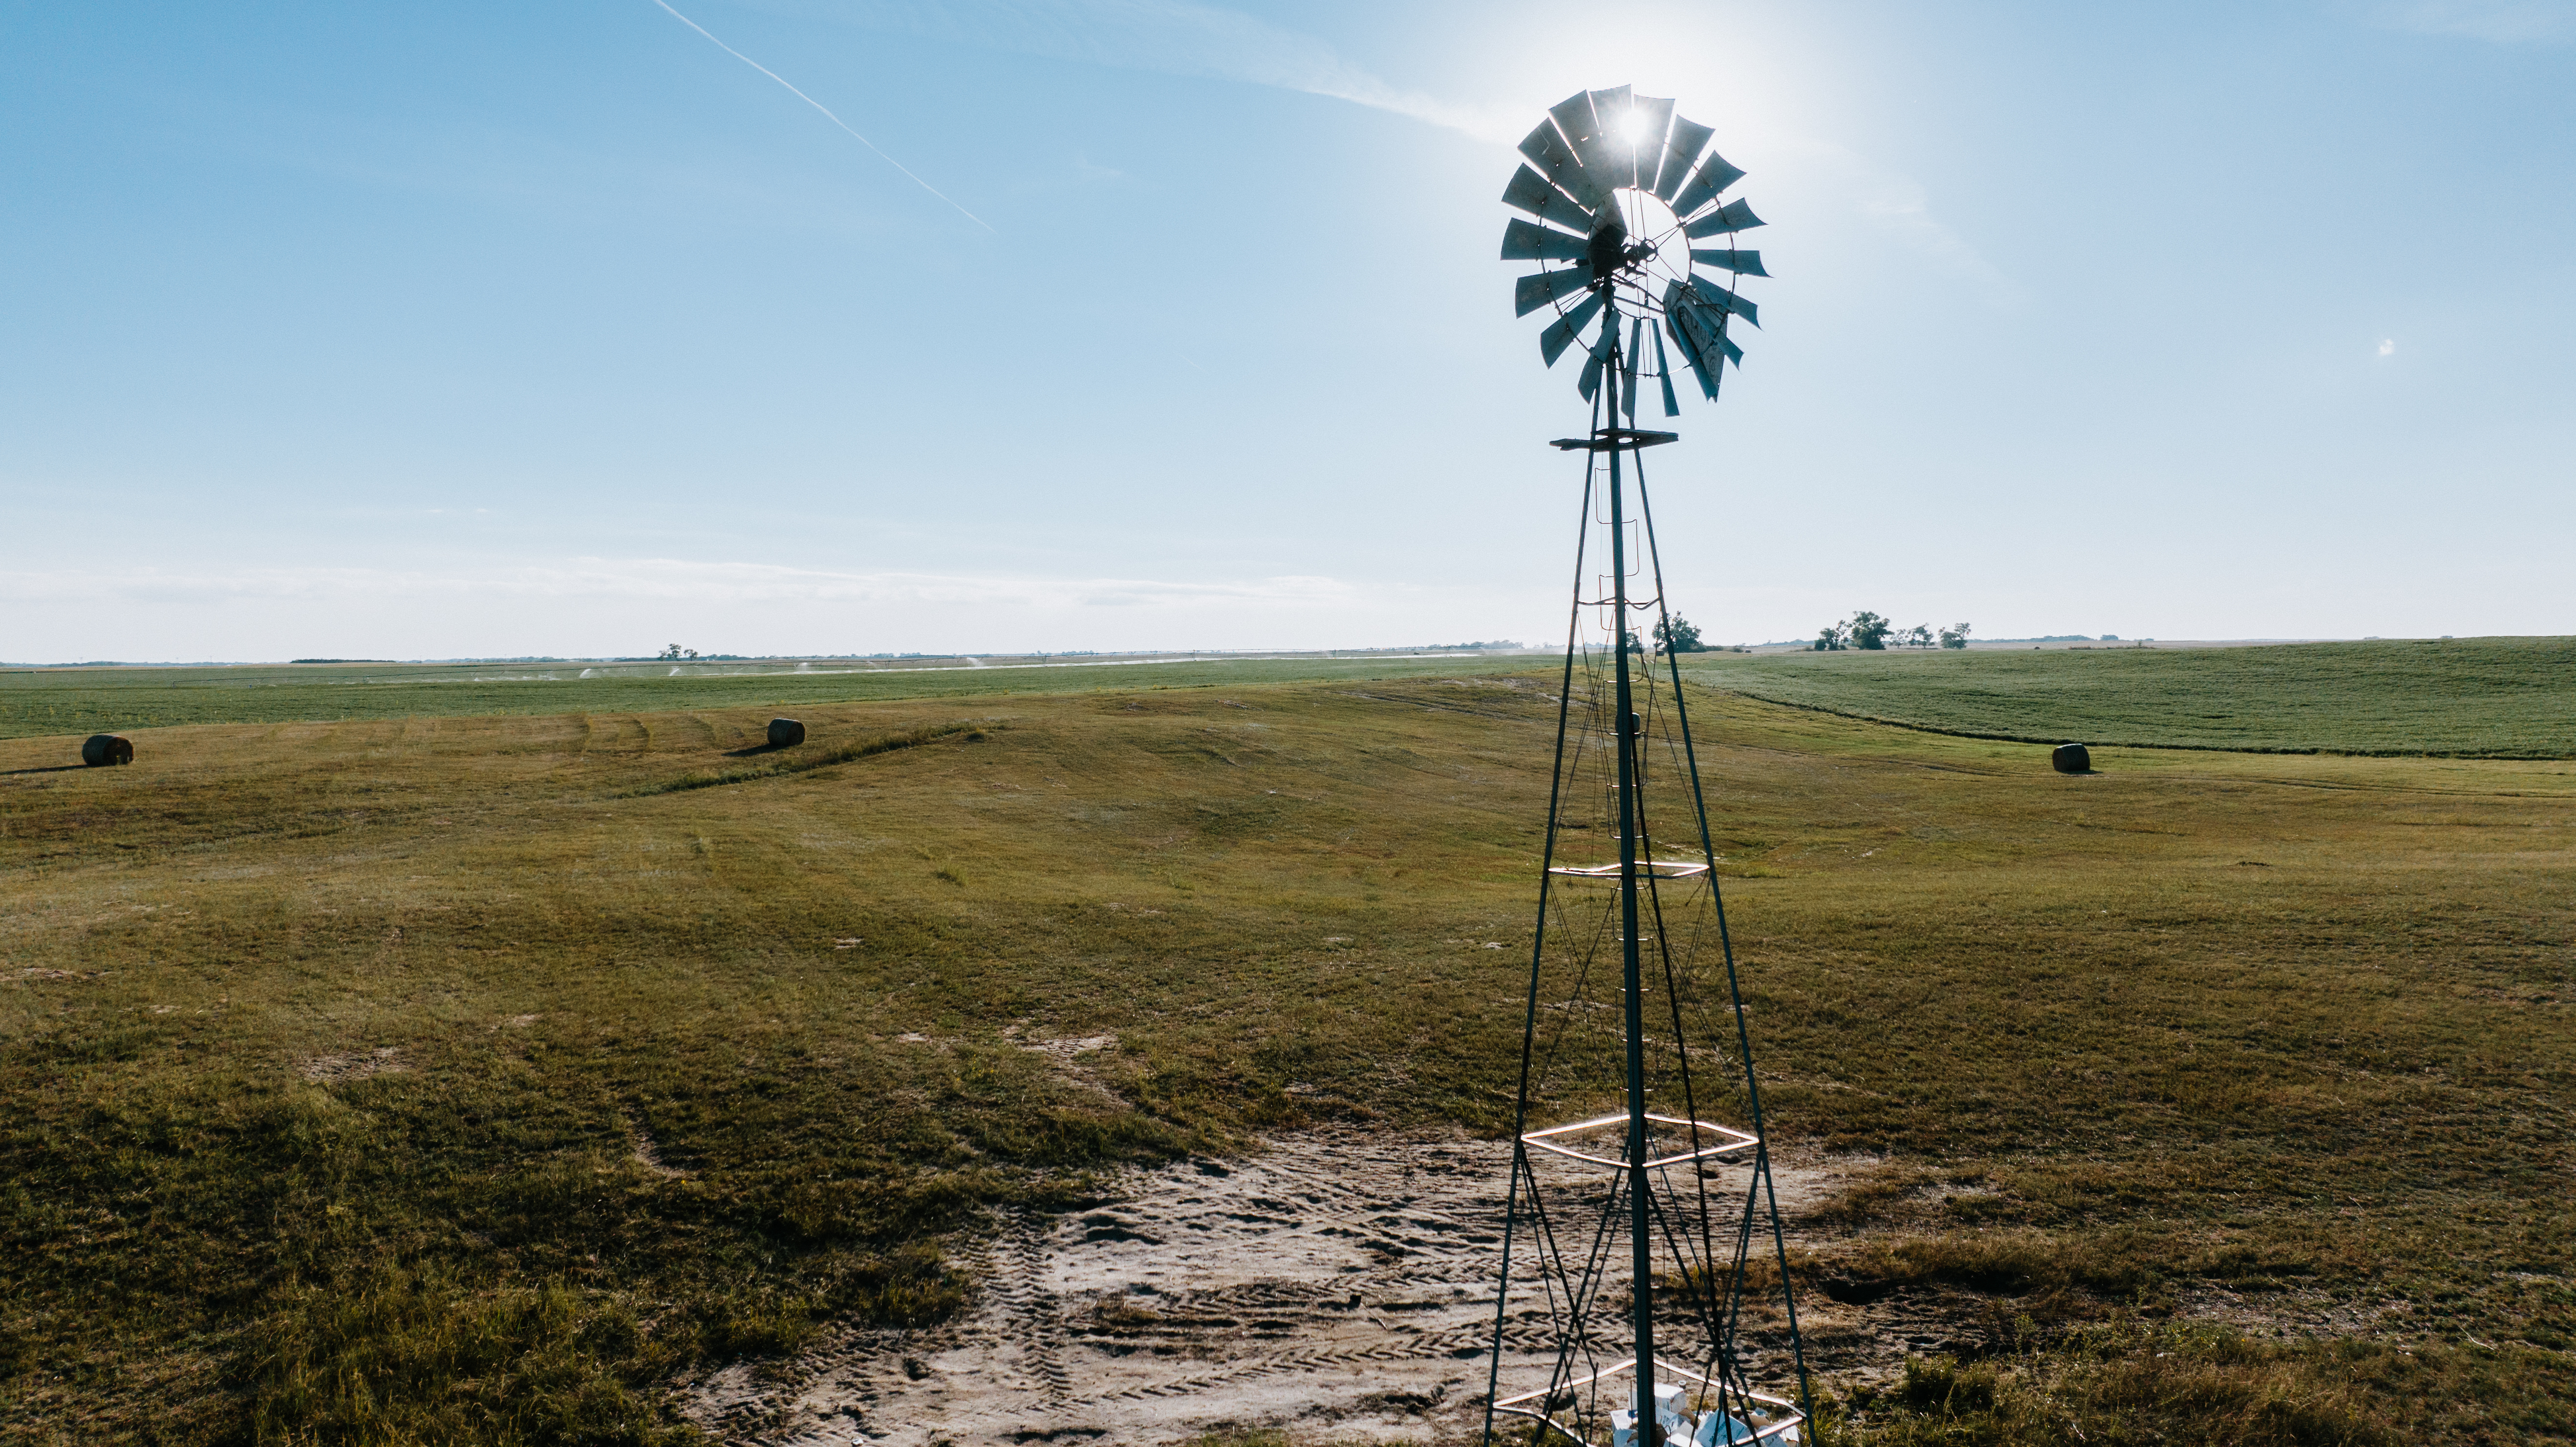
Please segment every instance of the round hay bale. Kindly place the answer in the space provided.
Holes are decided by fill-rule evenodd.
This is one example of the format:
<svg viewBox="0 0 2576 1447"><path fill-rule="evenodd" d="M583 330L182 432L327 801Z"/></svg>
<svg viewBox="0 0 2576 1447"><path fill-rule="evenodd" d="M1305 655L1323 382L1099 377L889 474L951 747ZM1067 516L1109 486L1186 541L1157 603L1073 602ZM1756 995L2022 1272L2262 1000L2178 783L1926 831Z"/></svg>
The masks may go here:
<svg viewBox="0 0 2576 1447"><path fill-rule="evenodd" d="M91 766L132 764L134 753L132 742L122 736L110 734L95 734L86 739L81 750L83 764Z"/></svg>
<svg viewBox="0 0 2576 1447"><path fill-rule="evenodd" d="M2064 773L2085 773L2091 771L2089 752L2084 744L2068 743L2056 747L2052 753L2052 765L2058 771Z"/></svg>
<svg viewBox="0 0 2576 1447"><path fill-rule="evenodd" d="M786 747L800 744L805 741L806 733L804 725L799 721L787 718L774 718L767 726L767 740L771 747Z"/></svg>

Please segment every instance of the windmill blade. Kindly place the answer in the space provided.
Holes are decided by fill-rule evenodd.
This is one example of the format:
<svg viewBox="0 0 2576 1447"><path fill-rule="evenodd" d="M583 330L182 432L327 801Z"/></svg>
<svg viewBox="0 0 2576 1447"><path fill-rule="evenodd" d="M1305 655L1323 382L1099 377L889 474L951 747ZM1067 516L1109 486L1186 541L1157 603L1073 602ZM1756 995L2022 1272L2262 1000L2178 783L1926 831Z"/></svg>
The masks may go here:
<svg viewBox="0 0 2576 1447"><path fill-rule="evenodd" d="M1677 215L1687 217L1704 208L1746 173L1712 150L1705 157L1689 182L1680 188L1671 203Z"/></svg>
<svg viewBox="0 0 2576 1447"><path fill-rule="evenodd" d="M1731 233L1762 226L1766 223L1753 213L1748 202L1739 199L1712 213L1688 224L1685 230L1691 238L1696 239L1711 235Z"/></svg>
<svg viewBox="0 0 2576 1447"><path fill-rule="evenodd" d="M1689 177L1692 167L1713 133L1713 129L1681 117L1675 117L1663 151L1660 170L1649 189L1659 198L1669 203Z"/></svg>
<svg viewBox="0 0 2576 1447"><path fill-rule="evenodd" d="M1567 137L1590 134L1594 124L1590 92L1578 92L1550 108L1548 113L1557 128Z"/></svg>
<svg viewBox="0 0 2576 1447"><path fill-rule="evenodd" d="M1507 204L1558 225L1587 234L1592 224L1592 209L1551 185L1536 171L1525 165L1518 168L1501 199Z"/></svg>
<svg viewBox="0 0 2576 1447"><path fill-rule="evenodd" d="M1587 171L1584 155L1567 139L1571 132L1554 123L1542 121L1522 142L1519 149L1544 178L1585 205L1587 209L1596 208L1607 198L1608 191L1601 179Z"/></svg>
<svg viewBox="0 0 2576 1447"><path fill-rule="evenodd" d="M1669 332L1681 348L1708 397L1715 399L1723 358L1736 360L1740 367L1741 351L1726 336L1727 311L1709 306L1702 300L1711 291L1697 282L1669 281L1663 299Z"/></svg>
<svg viewBox="0 0 2576 1447"><path fill-rule="evenodd" d="M1520 153L1541 165L1548 165L1548 152L1555 152L1566 144L1566 135L1556 132L1556 121L1541 121L1530 128L1529 136L1520 136Z"/></svg>
<svg viewBox="0 0 2576 1447"><path fill-rule="evenodd" d="M1732 292L1694 278L1689 285L1690 301L1701 306L1742 316L1751 324L1760 326L1756 304Z"/></svg>
<svg viewBox="0 0 2576 1447"><path fill-rule="evenodd" d="M1589 286L1592 280L1587 268L1565 268L1523 276L1517 280L1515 296L1516 316L1524 316L1569 294Z"/></svg>
<svg viewBox="0 0 2576 1447"><path fill-rule="evenodd" d="M1680 415L1676 393L1672 383L1663 330L1657 328L1653 333L1656 355L1656 366L1665 418L1674 418Z"/></svg>
<svg viewBox="0 0 2576 1447"><path fill-rule="evenodd" d="M1544 331L1541 338L1542 352L1546 364L1551 367L1603 305L1602 297L1595 292Z"/></svg>
<svg viewBox="0 0 2576 1447"><path fill-rule="evenodd" d="M1740 368L1742 351L1727 334L1727 316L1723 311L1686 304L1679 315L1682 335L1706 365L1709 374L1707 381L1712 386L1722 380L1723 361L1735 361Z"/></svg>
<svg viewBox="0 0 2576 1447"><path fill-rule="evenodd" d="M1703 355L1697 342L1683 326L1683 312L1668 310L1665 330L1670 333L1707 398L1714 401L1718 394L1714 368Z"/></svg>
<svg viewBox="0 0 2576 1447"><path fill-rule="evenodd" d="M1722 334L1723 314L1714 315L1698 305L1687 302L1672 314L1679 324L1678 331L1687 344L1705 360L1712 360L1720 356L1716 344Z"/></svg>
<svg viewBox="0 0 2576 1447"><path fill-rule="evenodd" d="M1632 100L1629 86L1588 93L1595 125L1588 136L1577 137L1569 133L1568 138L1586 164L1606 187L1633 185L1633 150L1619 131L1631 108Z"/></svg>
<svg viewBox="0 0 2576 1447"><path fill-rule="evenodd" d="M1599 178L1587 171L1579 157L1550 124L1543 123L1524 144L1523 150L1542 177L1550 184L1588 209L1595 209L1607 199L1608 191Z"/></svg>
<svg viewBox="0 0 2576 1447"><path fill-rule="evenodd" d="M1552 167L1556 162L1553 158L1557 156L1570 156L1571 152L1564 147L1563 137L1552 120L1542 120L1517 146L1519 153L1533 163L1543 168Z"/></svg>
<svg viewBox="0 0 2576 1447"><path fill-rule="evenodd" d="M1500 257L1504 260L1552 260L1585 261L1588 256L1588 240L1583 236L1570 234L1514 218L1508 222Z"/></svg>
<svg viewBox="0 0 2576 1447"><path fill-rule="evenodd" d="M1608 196L1607 188L1599 178L1586 170L1583 159L1551 123L1542 122L1522 143L1522 153L1550 183L1589 208L1596 207Z"/></svg>
<svg viewBox="0 0 2576 1447"><path fill-rule="evenodd" d="M1601 376L1616 345L1616 313L1603 320L1600 334L1591 346L1589 358L1578 383L1578 388L1587 401L1591 400L1598 388Z"/></svg>
<svg viewBox="0 0 2576 1447"><path fill-rule="evenodd" d="M1686 307L1693 304L1695 279L1686 278L1668 279L1661 300L1662 307L1668 318L1676 316Z"/></svg>
<svg viewBox="0 0 2576 1447"><path fill-rule="evenodd" d="M1667 137L1673 117L1674 101L1669 98L1634 96L1630 101L1626 117L1619 125L1620 150L1623 160L1620 184L1649 190L1657 178Z"/></svg>
<svg viewBox="0 0 2576 1447"><path fill-rule="evenodd" d="M1727 315L1723 310L1687 303L1682 309L1686 332L1694 336L1704 355L1714 358L1721 356L1740 365L1743 353L1741 348L1729 337Z"/></svg>
<svg viewBox="0 0 2576 1447"><path fill-rule="evenodd" d="M1624 115L1630 99L1627 86L1612 90L1588 92L1562 103L1550 113L1583 167L1605 188L1627 183L1618 178L1620 150L1613 128Z"/></svg>
<svg viewBox="0 0 2576 1447"><path fill-rule="evenodd" d="M1758 251L1719 250L1693 248L1689 254L1694 263L1710 266L1743 275L1766 277L1770 275L1764 268ZM1508 249L1509 244L1507 232L1506 259L1513 259L1513 254ZM1526 225L1516 221L1513 226Z"/></svg>
<svg viewBox="0 0 2576 1447"><path fill-rule="evenodd" d="M1633 325L1628 348L1622 359L1623 412L1630 425L1635 426L1637 403L1637 376L1639 356L1643 348L1645 320L1642 314Z"/></svg>

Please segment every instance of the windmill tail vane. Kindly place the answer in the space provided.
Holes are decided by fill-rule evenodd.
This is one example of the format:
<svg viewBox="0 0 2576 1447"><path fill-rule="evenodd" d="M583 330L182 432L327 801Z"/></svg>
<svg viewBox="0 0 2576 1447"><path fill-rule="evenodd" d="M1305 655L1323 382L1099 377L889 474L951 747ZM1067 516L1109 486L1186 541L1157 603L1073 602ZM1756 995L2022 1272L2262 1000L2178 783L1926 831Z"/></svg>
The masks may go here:
<svg viewBox="0 0 2576 1447"><path fill-rule="evenodd" d="M1643 456L1678 436L1636 425L1649 380L1666 417L1678 416L1681 371L1714 401L1727 363L1742 362L1732 324L1759 325L1740 279L1768 276L1757 251L1734 249L1737 234L1763 224L1744 201L1724 195L1744 173L1709 147L1712 131L1624 87L1569 96L1529 134L1503 200L1522 214L1507 222L1502 258L1541 263L1514 285L1517 314L1553 310L1539 344L1549 367L1582 342L1578 389L1592 408L1589 433L1552 443L1586 463L1527 1006L1486 1400L1485 1441L1606 1447L1799 1441L1809 1422L1807 1373L1760 1095L1677 654L1648 655L1641 639L1674 637Z"/></svg>

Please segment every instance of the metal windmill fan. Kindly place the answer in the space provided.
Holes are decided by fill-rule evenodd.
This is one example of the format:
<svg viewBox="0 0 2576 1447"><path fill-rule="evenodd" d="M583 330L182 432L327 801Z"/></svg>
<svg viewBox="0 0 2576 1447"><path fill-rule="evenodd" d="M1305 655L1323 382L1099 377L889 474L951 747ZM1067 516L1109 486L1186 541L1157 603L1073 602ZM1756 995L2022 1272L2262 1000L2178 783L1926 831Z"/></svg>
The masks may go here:
<svg viewBox="0 0 2576 1447"><path fill-rule="evenodd" d="M1806 1368L1748 1027L1720 893L1718 866L1644 476L1642 451L1678 437L1634 427L1640 376L1658 381L1667 417L1680 412L1668 360L1676 352L1711 400L1737 347L1727 334L1734 318L1755 322L1754 305L1696 269L1766 276L1757 253L1691 244L1761 225L1746 203L1720 197L1743 173L1707 147L1711 131L1624 87L1569 97L1527 139L1504 201L1538 219L1510 221L1502 256L1544 263L1516 284L1519 314L1555 308L1540 347L1551 366L1592 328L1579 386L1594 412L1590 434L1551 444L1586 457L1583 509L1533 952L1490 1370L1485 1440L1606 1447L1798 1441L1807 1420ZM1754 1385L1795 1372L1796 1400ZM1668 645L1652 660L1644 637Z"/></svg>
<svg viewBox="0 0 2576 1447"><path fill-rule="evenodd" d="M1727 335L1734 316L1758 327L1757 306L1737 294L1735 278L1767 276L1758 251L1734 249L1735 235L1763 224L1744 200L1721 201L1722 194L1745 174L1708 146L1713 130L1674 113L1672 99L1637 96L1624 88L1579 93L1556 106L1518 147L1527 162L1516 171L1501 199L1538 220L1508 222L1500 257L1542 262L1542 271L1520 278L1515 289L1518 316L1552 308L1556 316L1540 337L1542 353L1550 367L1598 320L1578 386L1590 401L1614 353L1623 360L1622 413L1634 425L1639 371L1658 380L1665 417L1680 415L1668 357L1677 351L1710 401L1718 396L1723 361L1741 362L1741 348ZM1650 319L1661 319L1652 330L1653 367L1641 369ZM1623 316L1632 322L1626 347L1617 334Z"/></svg>

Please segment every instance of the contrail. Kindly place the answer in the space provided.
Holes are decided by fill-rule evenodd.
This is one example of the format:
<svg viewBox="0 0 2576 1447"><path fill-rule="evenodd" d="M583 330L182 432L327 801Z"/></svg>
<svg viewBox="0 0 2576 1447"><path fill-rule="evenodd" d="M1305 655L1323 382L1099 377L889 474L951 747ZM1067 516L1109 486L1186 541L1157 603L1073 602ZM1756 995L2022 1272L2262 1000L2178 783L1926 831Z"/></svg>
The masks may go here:
<svg viewBox="0 0 2576 1447"><path fill-rule="evenodd" d="M779 84L824 115L837 126L928 191L988 231L998 235L994 228L934 187L883 151L830 110L772 71L726 44L663 0L653 0L659 7L731 55Z"/></svg>

